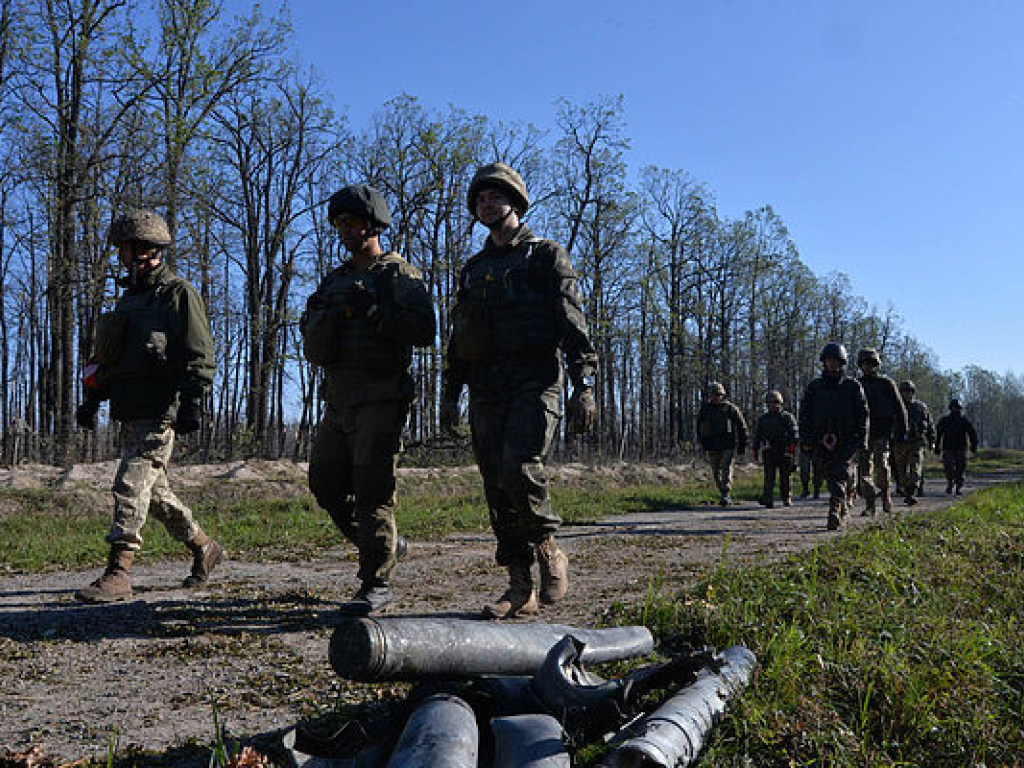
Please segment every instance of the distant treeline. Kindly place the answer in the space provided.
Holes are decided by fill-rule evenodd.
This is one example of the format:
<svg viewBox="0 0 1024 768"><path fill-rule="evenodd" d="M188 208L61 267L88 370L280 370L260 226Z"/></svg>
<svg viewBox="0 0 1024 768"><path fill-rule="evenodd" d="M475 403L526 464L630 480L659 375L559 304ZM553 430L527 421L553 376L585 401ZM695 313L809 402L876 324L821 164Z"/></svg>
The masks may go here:
<svg viewBox="0 0 1024 768"><path fill-rule="evenodd" d="M343 255L325 217L325 200L344 183L368 182L383 190L393 208L394 224L384 240L425 272L436 303L441 333L435 346L415 356L418 396L409 425L409 441L430 445L436 436L439 379L457 269L481 242L464 204L467 184L477 165L501 159L521 171L535 200L526 220L539 235L557 239L569 249L582 280L590 328L602 361L597 390L601 416L591 438L557 448L574 456L660 458L692 447L694 414L708 381L721 380L748 415L757 414L765 389L780 389L790 407L818 368L817 353L827 340L879 349L886 374L916 380L920 396L941 414L951 393L963 396L986 444L1020 448L1024 413L1024 381L973 368L959 373L938 370L932 354L905 327L895 307L878 310L853 292L844 274L815 275L801 260L797 246L771 205L759 205L735 220L718 214L713 191L681 170L626 167L628 140L622 97L605 97L584 105L560 101L548 129L471 114L454 106L435 112L405 93L384 102L363 127L333 111L320 78L300 64L286 17L229 17L217 0L157 0L143 17L122 0L0 0L0 372L7 385L0 399L1 461L67 462L111 457L115 442L110 428L91 436L75 432L73 414L81 395L80 374L92 346L97 316L115 301L118 264L104 237L114 214L128 207L153 207L166 217L176 241L167 257L203 292L217 345L218 373L209 404L210 420L190 449L201 458L305 456L318 416L318 373L302 360L296 322L306 297Z"/></svg>

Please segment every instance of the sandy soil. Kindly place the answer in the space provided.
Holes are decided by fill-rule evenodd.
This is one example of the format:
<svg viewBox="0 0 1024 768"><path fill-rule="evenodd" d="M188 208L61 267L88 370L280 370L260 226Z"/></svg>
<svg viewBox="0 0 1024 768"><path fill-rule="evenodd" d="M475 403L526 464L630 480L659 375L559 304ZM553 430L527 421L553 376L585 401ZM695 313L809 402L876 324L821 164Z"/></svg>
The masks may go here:
<svg viewBox="0 0 1024 768"><path fill-rule="evenodd" d="M194 746L214 743L214 705L229 740L268 744L280 730L334 709L340 703L381 695L379 689L338 679L328 663L328 644L337 605L354 591L354 550L339 547L312 561L247 562L245 553L235 553L201 593L177 588L188 567L186 559L140 565L134 570L135 600L106 607L76 604L72 592L95 578L99 570L0 575L0 761L5 748L17 752L39 744L57 762L104 755L115 737L121 750L137 748L161 754L163 764L206 765ZM776 559L840 534L825 532L825 502L799 501L791 508L738 505L631 515L565 528L559 538L571 558L572 589L565 602L544 611L538 620L596 627L614 602L641 602L653 581L670 590L685 589L705 570L726 558L731 566ZM493 541L482 533L411 542L408 558L400 564L395 585L399 598L391 614L475 616L482 605L502 591L504 574L493 565ZM63 471L38 467L0 473L0 486L85 484L96 489L101 505L107 497L99 491L113 474L113 463ZM172 481L184 484L229 476L250 480L267 476L267 466L238 464L176 470ZM926 495L916 510L932 510L950 502L937 482L929 481ZM851 517L850 528L884 523L885 515L874 518ZM975 479L968 491L993 481ZM894 514L907 514L901 503Z"/></svg>

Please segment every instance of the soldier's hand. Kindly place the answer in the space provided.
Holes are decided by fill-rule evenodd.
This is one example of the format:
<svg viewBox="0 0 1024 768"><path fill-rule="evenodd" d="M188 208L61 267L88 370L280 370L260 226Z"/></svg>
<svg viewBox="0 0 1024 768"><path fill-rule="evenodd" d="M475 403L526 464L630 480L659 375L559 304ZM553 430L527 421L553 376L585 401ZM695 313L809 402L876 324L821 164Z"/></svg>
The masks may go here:
<svg viewBox="0 0 1024 768"><path fill-rule="evenodd" d="M442 400L440 407L439 417L440 427L443 432L452 436L456 435L460 420L459 404L458 400Z"/></svg>
<svg viewBox="0 0 1024 768"><path fill-rule="evenodd" d="M200 428L202 413L202 400L199 396L182 397L178 409L174 425L175 431L179 434L188 434L194 432Z"/></svg>
<svg viewBox="0 0 1024 768"><path fill-rule="evenodd" d="M597 410L596 401L591 386L582 386L574 389L567 406L567 427L570 434L580 436L586 434L591 428L596 420Z"/></svg>
<svg viewBox="0 0 1024 768"><path fill-rule="evenodd" d="M75 417L76 423L81 429L88 430L95 430L97 426L97 414L102 401L88 397L77 407Z"/></svg>

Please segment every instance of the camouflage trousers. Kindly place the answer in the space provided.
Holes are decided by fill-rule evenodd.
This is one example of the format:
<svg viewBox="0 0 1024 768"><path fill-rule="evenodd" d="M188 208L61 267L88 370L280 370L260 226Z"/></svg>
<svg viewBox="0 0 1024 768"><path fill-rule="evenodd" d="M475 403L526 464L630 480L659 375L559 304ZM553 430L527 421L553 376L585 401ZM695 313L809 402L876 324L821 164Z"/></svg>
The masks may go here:
<svg viewBox="0 0 1024 768"><path fill-rule="evenodd" d="M706 452L710 464L715 485L723 499L730 496L733 479L733 468L735 453L735 449L725 449L721 450L710 450Z"/></svg>
<svg viewBox="0 0 1024 768"><path fill-rule="evenodd" d="M942 460L947 486L954 485L958 489L962 488L965 482L965 475L967 463L967 449L943 449L942 454Z"/></svg>
<svg viewBox="0 0 1024 768"><path fill-rule="evenodd" d="M801 450L799 457L799 466L800 480L802 488L802 493L807 495L812 489L814 493L819 493L822 486L822 479L819 467L813 458L812 453L808 451Z"/></svg>
<svg viewBox="0 0 1024 768"><path fill-rule="evenodd" d="M501 399L474 398L471 390L469 414L473 450L483 481L491 525L497 540L496 561L501 566L531 565L535 558L533 547L557 531L562 519L552 510L545 466L560 419L559 406L560 385L545 388L523 387Z"/></svg>
<svg viewBox="0 0 1024 768"><path fill-rule="evenodd" d="M818 467L828 487L830 498L830 505L845 505L852 490L855 486L855 478L852 470L854 457L846 452L840 451L827 451L823 447L815 448L812 459Z"/></svg>
<svg viewBox="0 0 1024 768"><path fill-rule="evenodd" d="M889 437L885 436L871 439L867 447L858 450L858 482L860 493L869 506L873 504L876 497L879 493L884 495L889 493L890 479L889 450Z"/></svg>
<svg viewBox="0 0 1024 768"><path fill-rule="evenodd" d="M114 510L112 524L106 540L134 550L140 549L143 543L142 529L150 512L162 523L175 540L185 542L191 540L200 529L194 519L191 510L170 490L167 474L167 465L173 450L175 433L171 425L163 419L151 420L123 421L120 429L121 457L113 486Z"/></svg>
<svg viewBox="0 0 1024 768"><path fill-rule="evenodd" d="M767 502L773 499L775 484L777 474L780 497L784 502L791 498L791 474L794 468L793 458L786 453L767 450L762 452L764 477L762 498Z"/></svg>
<svg viewBox="0 0 1024 768"><path fill-rule="evenodd" d="M902 491L906 497L915 496L922 483L925 454L925 445L921 440L898 441L892 447L892 462L897 485Z"/></svg>
<svg viewBox="0 0 1024 768"><path fill-rule="evenodd" d="M409 410L406 400L385 400L335 408L329 405L319 425L311 452L309 471L309 487L320 506L325 509L344 536L357 547L359 559L358 577L362 583L379 584L388 583L396 563L397 530L394 515L397 459L401 449L401 435Z"/></svg>

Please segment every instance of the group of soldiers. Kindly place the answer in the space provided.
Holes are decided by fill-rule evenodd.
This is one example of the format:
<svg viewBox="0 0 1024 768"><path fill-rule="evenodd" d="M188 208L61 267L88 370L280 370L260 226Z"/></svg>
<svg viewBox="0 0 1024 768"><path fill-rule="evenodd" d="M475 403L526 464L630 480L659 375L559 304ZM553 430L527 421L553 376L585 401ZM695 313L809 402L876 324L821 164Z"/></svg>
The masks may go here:
<svg viewBox="0 0 1024 768"><path fill-rule="evenodd" d="M466 201L471 216L489 231L484 245L460 270L445 351L439 419L442 429L454 433L462 415L462 390L467 389L472 451L481 472L498 564L508 571L508 588L481 612L494 620L532 613L565 597L569 582L568 557L554 539L562 521L551 506L545 465L562 416L562 395L566 375L572 388L564 409L569 434L586 434L597 416L594 390L597 356L587 332L577 275L563 246L536 236L522 220L531 203L527 188L517 171L500 162L479 167L470 184ZM305 358L323 371L320 393L325 405L311 451L308 482L313 495L340 531L358 549L358 590L340 609L347 615L369 615L393 603L392 574L408 548L395 523L396 469L403 431L414 395L412 348L435 345L437 328L432 297L421 273L398 253L384 250L380 236L392 224L388 204L375 188L358 183L339 190L328 200L327 215L348 255L307 300L300 322ZM216 358L202 299L162 258L171 240L166 222L153 211L129 211L114 220L108 237L126 271L116 308L98 319L93 358L86 368L84 397L75 417L80 428L94 429L100 403L111 401L111 418L121 423L121 458L113 486L114 506L107 566L99 578L75 594L83 602L112 602L132 597L130 572L150 511L192 554L191 570L182 586L201 587L228 553L196 523L193 512L171 492L166 474L176 435L199 429L205 395L213 380ZM934 431L927 407L915 399L913 383L896 384L878 373L880 359L874 350L860 351L860 379L845 377L846 350L832 342L821 351L822 374L806 388L797 424L778 391L769 392L754 434L754 455L765 464L764 505L772 506L776 476L784 505L791 505L790 475L799 449L806 493L814 474L827 480L830 494L828 528L839 528L850 504L851 466L855 458L867 514L890 509L889 451L895 455L898 487L909 505L920 492L923 452L932 445L943 453L949 491L962 489L967 442L976 451L978 438L955 400ZM698 419L698 436L709 457L723 504L730 504L733 459L746 450L748 427L720 384L713 384Z"/></svg>
<svg viewBox="0 0 1024 768"><path fill-rule="evenodd" d="M460 422L462 390L467 389L472 449L481 472L499 565L508 570L508 588L481 613L496 620L532 613L563 598L569 586L568 558L554 538L561 522L551 506L545 465L561 418L565 375L573 386L564 411L569 431L580 435L590 429L597 413L593 388L598 359L587 332L578 279L564 247L536 236L522 221L531 201L520 174L502 162L479 167L468 188L467 205L471 216L489 231L485 244L460 270L446 351L439 418L443 429L453 433ZM407 546L395 524L396 469L403 430L415 392L411 368L413 347L434 345L437 329L432 297L421 273L399 254L382 248L381 235L392 223L386 200L374 187L359 183L339 190L328 200L328 217L349 256L324 278L307 301L300 320L304 356L322 370L323 415L316 431L309 464L309 489L340 531L358 549L358 589L340 612L357 617L377 612L393 602L392 575ZM81 428L94 429L100 403L111 400L111 418L121 422L121 459L113 487L114 503L107 567L98 579L75 594L80 601L105 603L131 598L130 572L150 510L193 554L192 569L182 586L193 588L203 585L227 552L199 528L190 509L170 492L166 471L176 435L199 429L204 397L214 375L213 345L201 297L162 260L171 239L166 222L153 211L131 211L116 218L108 235L126 271L116 308L99 319L93 357L86 369L84 398L75 418Z"/></svg>
<svg viewBox="0 0 1024 768"><path fill-rule="evenodd" d="M880 373L881 359L876 349L860 349L857 358L860 377L846 377L847 353L844 345L831 341L820 351L821 375L808 384L800 404L799 419L783 408L783 395L774 389L765 395L766 412L757 419L753 441L753 458L764 463L764 486L759 502L770 509L774 506L776 477L783 506L792 506L791 477L799 459L803 498L808 497L812 485L817 500L823 478L829 490L827 529L839 530L858 494L864 499L863 515L875 515L879 505L885 513L892 512L891 477L895 477L896 492L908 506L916 505L923 490L923 466L926 451L933 449L942 457L947 493L962 493L968 448L976 453L979 439L973 425L963 414L962 402L955 398L949 401L949 413L934 424L927 404L917 399L914 381L896 382ZM748 428L739 407L727 400L725 388L717 382L711 384L697 417L697 437L708 458L723 507L732 503L731 492L734 460L746 451Z"/></svg>

